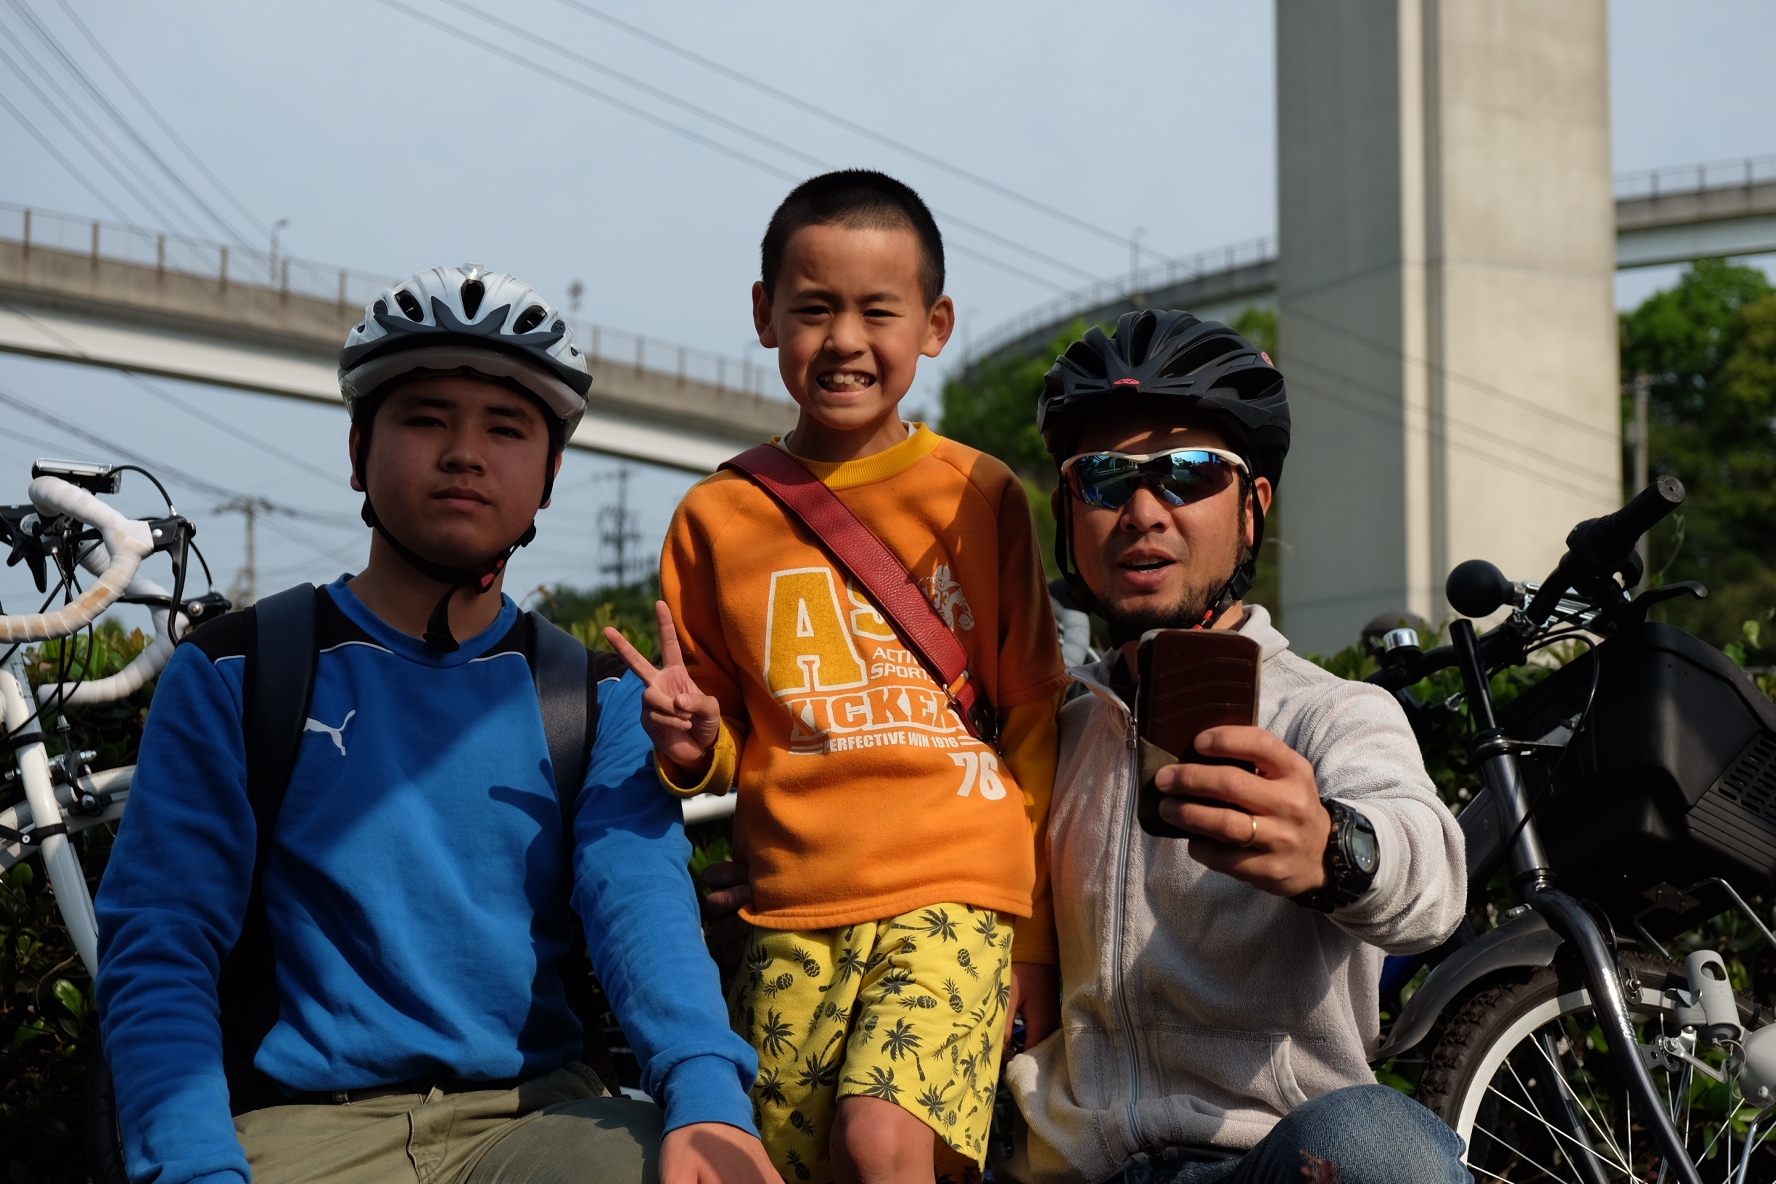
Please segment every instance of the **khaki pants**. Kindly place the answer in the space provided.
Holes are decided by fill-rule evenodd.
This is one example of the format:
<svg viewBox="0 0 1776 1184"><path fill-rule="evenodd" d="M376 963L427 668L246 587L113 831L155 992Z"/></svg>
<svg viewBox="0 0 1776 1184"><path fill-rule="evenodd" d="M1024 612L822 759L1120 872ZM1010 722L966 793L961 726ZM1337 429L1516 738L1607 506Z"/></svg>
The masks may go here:
<svg viewBox="0 0 1776 1184"><path fill-rule="evenodd" d="M652 1104L607 1096L593 1074L582 1066L570 1065L509 1090L456 1093L396 1094L340 1104L278 1106L238 1115L234 1122L257 1184L506 1184L584 1181L588 1184L656 1184L664 1115Z"/></svg>

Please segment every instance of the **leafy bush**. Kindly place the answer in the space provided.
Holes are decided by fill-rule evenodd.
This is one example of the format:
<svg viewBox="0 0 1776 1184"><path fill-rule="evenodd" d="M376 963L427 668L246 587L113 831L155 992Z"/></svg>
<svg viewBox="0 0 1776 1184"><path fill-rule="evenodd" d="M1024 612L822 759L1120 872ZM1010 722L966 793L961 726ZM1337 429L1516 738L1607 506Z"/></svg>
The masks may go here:
<svg viewBox="0 0 1776 1184"><path fill-rule="evenodd" d="M0 878L0 1097L0 1137L10 1184L85 1179L82 1125L87 1068L99 1045L92 982L76 955L55 903L53 892L37 861L26 861ZM127 632L114 621L104 621L87 636L48 642L26 656L33 685L114 674L135 658L151 640L139 631ZM104 769L134 762L154 685L147 685L125 701L67 710L68 737L81 749L97 751L90 767ZM97 826L73 838L92 891L102 876L113 836L109 829ZM61 713L46 709L42 721L50 753L62 753ZM0 797L4 805L23 797L20 790Z"/></svg>

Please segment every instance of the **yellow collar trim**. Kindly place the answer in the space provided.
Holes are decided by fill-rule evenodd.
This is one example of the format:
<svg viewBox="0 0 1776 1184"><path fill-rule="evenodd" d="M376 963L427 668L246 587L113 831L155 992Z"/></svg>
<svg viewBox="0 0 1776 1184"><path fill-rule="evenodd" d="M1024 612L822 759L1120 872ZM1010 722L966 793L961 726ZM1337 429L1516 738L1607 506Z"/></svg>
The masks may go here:
<svg viewBox="0 0 1776 1184"><path fill-rule="evenodd" d="M912 429L907 439L879 453L852 461L840 462L820 462L789 454L832 489L844 489L884 480L902 473L933 452L942 438L923 423L916 422L908 425ZM781 437L775 437L771 442L785 451Z"/></svg>

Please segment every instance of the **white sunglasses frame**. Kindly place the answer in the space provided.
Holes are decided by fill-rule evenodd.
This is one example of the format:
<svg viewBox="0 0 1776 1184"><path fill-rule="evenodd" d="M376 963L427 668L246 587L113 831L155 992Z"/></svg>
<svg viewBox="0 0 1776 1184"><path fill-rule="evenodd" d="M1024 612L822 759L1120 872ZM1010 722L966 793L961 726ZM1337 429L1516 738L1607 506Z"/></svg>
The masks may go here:
<svg viewBox="0 0 1776 1184"><path fill-rule="evenodd" d="M1162 451L1144 454L1133 454L1109 450L1081 453L1068 458L1060 467L1060 472L1064 475L1070 472L1077 462L1088 457L1113 457L1133 461L1138 465L1182 452L1208 453L1232 464L1242 472L1250 476L1250 470L1246 461L1236 453L1226 449L1204 446L1194 446L1168 449Z"/></svg>

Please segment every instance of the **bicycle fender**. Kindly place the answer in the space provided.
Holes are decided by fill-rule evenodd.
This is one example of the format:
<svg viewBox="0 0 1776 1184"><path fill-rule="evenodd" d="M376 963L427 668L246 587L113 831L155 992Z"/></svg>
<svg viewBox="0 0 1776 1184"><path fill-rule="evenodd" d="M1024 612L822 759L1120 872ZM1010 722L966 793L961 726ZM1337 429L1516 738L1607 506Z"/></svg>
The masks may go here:
<svg viewBox="0 0 1776 1184"><path fill-rule="evenodd" d="M1525 913L1462 947L1434 969L1403 1009L1382 1046L1369 1059L1376 1065L1416 1046L1424 1039L1445 1008L1471 985L1502 970L1517 968L1536 969L1550 964L1562 940L1537 912Z"/></svg>

